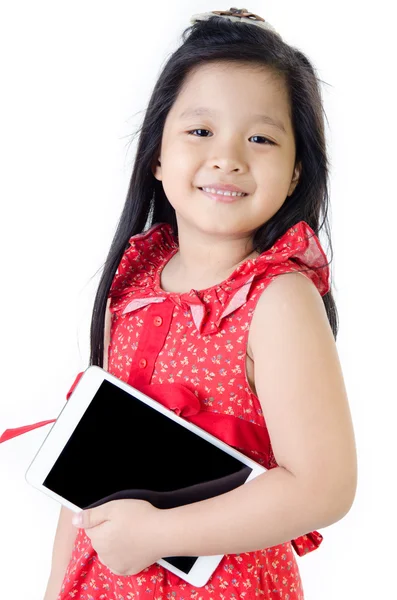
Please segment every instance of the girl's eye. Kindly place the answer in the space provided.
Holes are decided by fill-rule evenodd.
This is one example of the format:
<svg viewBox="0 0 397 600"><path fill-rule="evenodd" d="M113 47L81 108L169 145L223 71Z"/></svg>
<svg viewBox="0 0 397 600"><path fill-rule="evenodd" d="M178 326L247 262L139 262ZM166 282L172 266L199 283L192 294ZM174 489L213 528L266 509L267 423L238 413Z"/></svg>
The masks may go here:
<svg viewBox="0 0 397 600"><path fill-rule="evenodd" d="M263 136L259 136L255 135L257 136L252 136L252 138L257 138L261 140L264 140L264 143L260 142L261 145L266 145L266 143L270 145L275 145L275 142L274 142ZM207 132L210 130L202 129L195 129L187 132L189 133L187 134L192 135L193 133L194 132ZM200 136L193 136L196 137L202 137L204 136L198 135ZM206 136L203 137L207 137L208 136Z"/></svg>
<svg viewBox="0 0 397 600"><path fill-rule="evenodd" d="M207 131L207 132L210 130L202 129L195 129L187 132L190 134L192 134L194 132L201 131L199 132ZM197 137L202 137L203 136L199 136ZM194 136L196 137L198 136Z"/></svg>
<svg viewBox="0 0 397 600"><path fill-rule="evenodd" d="M263 140L268 144L272 145L276 145L274 144L276 143L263 136L252 136L253 138L257 138Z"/></svg>

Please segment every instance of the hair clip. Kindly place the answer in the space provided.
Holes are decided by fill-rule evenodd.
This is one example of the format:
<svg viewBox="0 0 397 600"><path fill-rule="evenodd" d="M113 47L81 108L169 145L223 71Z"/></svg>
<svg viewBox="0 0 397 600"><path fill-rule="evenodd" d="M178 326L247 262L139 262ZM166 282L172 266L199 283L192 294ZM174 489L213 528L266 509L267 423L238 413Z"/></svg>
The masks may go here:
<svg viewBox="0 0 397 600"><path fill-rule="evenodd" d="M190 23L193 24L197 21L204 21L209 19L213 16L218 16L223 17L235 22L239 21L255 25L273 32L281 38L281 36L270 23L258 15L251 12L244 8L238 9L233 7L226 11L214 11L193 15L190 19Z"/></svg>
<svg viewBox="0 0 397 600"><path fill-rule="evenodd" d="M246 9L244 8L240 9L234 8L230 8L229 11L212 11L212 13L222 16L235 16L241 18L247 18L259 21L265 21L263 18L250 12Z"/></svg>

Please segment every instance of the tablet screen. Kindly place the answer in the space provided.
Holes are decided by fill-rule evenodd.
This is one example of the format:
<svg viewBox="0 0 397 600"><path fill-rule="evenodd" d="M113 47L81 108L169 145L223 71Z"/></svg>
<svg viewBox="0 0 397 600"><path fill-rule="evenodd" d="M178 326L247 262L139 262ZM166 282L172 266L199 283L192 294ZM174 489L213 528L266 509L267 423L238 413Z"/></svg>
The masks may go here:
<svg viewBox="0 0 397 600"><path fill-rule="evenodd" d="M201 500L234 489L245 482L253 470L248 466L105 379L101 385L42 485L83 509L102 504L113 499L124 498L137 498L146 499L159 508L168 508ZM188 574L198 557L168 557L163 559Z"/></svg>

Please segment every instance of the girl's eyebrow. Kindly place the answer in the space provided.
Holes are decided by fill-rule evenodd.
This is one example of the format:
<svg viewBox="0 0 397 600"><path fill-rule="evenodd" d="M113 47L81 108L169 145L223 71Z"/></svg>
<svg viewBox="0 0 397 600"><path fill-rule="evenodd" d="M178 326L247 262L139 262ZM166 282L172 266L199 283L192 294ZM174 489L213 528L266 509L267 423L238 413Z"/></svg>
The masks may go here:
<svg viewBox="0 0 397 600"><path fill-rule="evenodd" d="M195 116L200 116L204 115L211 116L218 114L218 111L213 111L206 107L197 107L195 108L189 108L183 111L179 116L180 119ZM252 120L258 122L270 125L275 127L282 131L286 135L286 129L281 121L264 114L256 114L252 116Z"/></svg>

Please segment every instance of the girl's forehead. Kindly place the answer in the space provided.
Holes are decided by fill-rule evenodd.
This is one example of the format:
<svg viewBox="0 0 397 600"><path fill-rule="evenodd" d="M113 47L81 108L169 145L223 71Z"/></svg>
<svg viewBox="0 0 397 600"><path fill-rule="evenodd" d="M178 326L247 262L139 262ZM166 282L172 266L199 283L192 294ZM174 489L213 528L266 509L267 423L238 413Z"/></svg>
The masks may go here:
<svg viewBox="0 0 397 600"><path fill-rule="evenodd" d="M270 113L279 124L288 119L289 111L288 97L285 86L281 84L280 80L269 70L232 65L209 64L198 68L188 74L182 87L170 111L169 120L178 121L190 120L195 118L206 117L216 119L222 118L222 114L232 112L244 121L245 115L250 117L254 114Z"/></svg>
<svg viewBox="0 0 397 600"><path fill-rule="evenodd" d="M220 81L251 81L261 85L266 84L280 86L283 77L265 65L261 65L247 64L235 62L230 63L214 62L195 67L186 75L183 88L192 87L202 84L205 80Z"/></svg>
<svg viewBox="0 0 397 600"><path fill-rule="evenodd" d="M259 68L254 66L226 65L216 63L200 66L187 74L174 103L179 108L186 105L191 105L193 100L195 104L207 104L213 98L233 105L233 102L246 104L248 99L250 104L257 102L258 105L263 105L263 102L279 104L281 100L286 107L288 96L285 83L279 75L264 67Z"/></svg>

